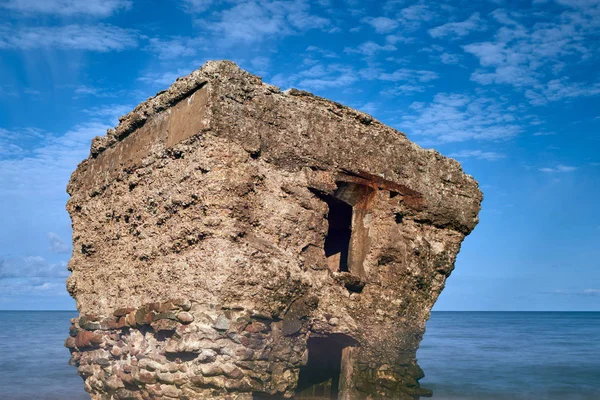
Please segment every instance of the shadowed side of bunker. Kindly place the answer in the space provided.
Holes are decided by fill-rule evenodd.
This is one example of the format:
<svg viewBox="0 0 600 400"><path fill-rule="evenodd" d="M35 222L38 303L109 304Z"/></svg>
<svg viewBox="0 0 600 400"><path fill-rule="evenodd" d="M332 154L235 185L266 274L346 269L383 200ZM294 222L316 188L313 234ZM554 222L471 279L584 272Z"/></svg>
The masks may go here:
<svg viewBox="0 0 600 400"><path fill-rule="evenodd" d="M416 399L430 392L418 386L423 373L414 359L430 311L453 268L462 240L475 227L482 197L476 182L463 172L458 162L409 142L405 135L356 110L294 89L284 92L226 61L210 62L122 117L119 126L93 141L90 156L80 164L70 179L68 210L72 219L74 249L67 288L76 301L81 316L73 321L66 345L93 399L261 399L284 398L311 399Z"/></svg>

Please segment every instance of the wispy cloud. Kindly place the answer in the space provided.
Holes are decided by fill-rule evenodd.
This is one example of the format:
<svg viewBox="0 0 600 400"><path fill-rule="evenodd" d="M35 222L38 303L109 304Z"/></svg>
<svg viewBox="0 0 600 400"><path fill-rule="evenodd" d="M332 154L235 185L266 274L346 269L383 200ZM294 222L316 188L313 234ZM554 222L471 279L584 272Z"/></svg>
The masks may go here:
<svg viewBox="0 0 600 400"><path fill-rule="evenodd" d="M442 63L450 65L454 64L458 64L460 62L460 58L458 55L445 52L441 54L439 58Z"/></svg>
<svg viewBox="0 0 600 400"><path fill-rule="evenodd" d="M568 296L600 296L600 289L592 288L586 288L588 289L576 290L568 290L560 289L550 292L549 294Z"/></svg>
<svg viewBox="0 0 600 400"><path fill-rule="evenodd" d="M372 41L368 41L361 44L355 48L347 47L343 50L347 53L352 54L360 54L366 56L373 56L378 53L383 52L387 52L396 50L395 46L391 44L380 45Z"/></svg>
<svg viewBox="0 0 600 400"><path fill-rule="evenodd" d="M107 104L107 105L91 107L83 110L83 112L91 116L99 119L104 120L116 125L118 122L118 118L130 112L134 107L130 105L122 104Z"/></svg>
<svg viewBox="0 0 600 400"><path fill-rule="evenodd" d="M358 74L351 68L341 64L334 63L332 64L318 64L294 74L276 74L270 82L283 88L288 88L295 85L298 89L312 90L317 90L341 87L345 87L350 85L358 80Z"/></svg>
<svg viewBox="0 0 600 400"><path fill-rule="evenodd" d="M235 3L233 7L222 10L198 22L199 27L210 32L215 35L215 39L225 46L243 43L254 43L269 39L276 39L297 34L313 29L322 29L332 27L329 19L311 13L311 7L309 2L305 0L293 1L280 0L278 1L243 1Z"/></svg>
<svg viewBox="0 0 600 400"><path fill-rule="evenodd" d="M450 157L458 158L460 159L471 158L480 159L478 160L496 161L506 157L505 155L500 153L488 151L474 150L464 150L449 154Z"/></svg>
<svg viewBox="0 0 600 400"><path fill-rule="evenodd" d="M428 30L429 35L434 38L454 37L454 38L466 36L472 32L477 31L486 30L486 25L478 13L473 13L467 20L460 22L450 22Z"/></svg>
<svg viewBox="0 0 600 400"><path fill-rule="evenodd" d="M410 30L416 29L422 25L420 24L434 20L439 14L435 11L434 11L430 4L419 2L418 4L414 4L405 8L401 9L398 14L399 18L402 23L403 27Z"/></svg>
<svg viewBox="0 0 600 400"><path fill-rule="evenodd" d="M476 97L463 94L447 93L440 93L434 96L433 101L429 103L415 102L410 107L413 113L403 117L401 126L407 134L423 137L427 144L455 142L460 142L470 140L501 140L514 137L524 130L513 113L509 111L508 107L499 100L480 96Z"/></svg>
<svg viewBox="0 0 600 400"><path fill-rule="evenodd" d="M0 84L0 97L4 96L13 97L18 97L19 95L19 93L17 91L10 87L2 86ZM2 45L0 41L0 49Z"/></svg>
<svg viewBox="0 0 600 400"><path fill-rule="evenodd" d="M554 167L549 167L539 168L539 171L547 173L559 173L572 172L577 170L577 167L566 165L559 164Z"/></svg>
<svg viewBox="0 0 600 400"><path fill-rule="evenodd" d="M425 85L406 84L396 86L387 88L381 91L381 95L392 96L399 96L408 95L425 91L426 87Z"/></svg>
<svg viewBox="0 0 600 400"><path fill-rule="evenodd" d="M59 235L53 232L48 232L47 237L48 240L50 244L50 249L52 252L59 253L66 253L70 252L71 248Z"/></svg>
<svg viewBox="0 0 600 400"><path fill-rule="evenodd" d="M47 262L43 257L37 256L30 256L22 258L13 258L0 260L0 279L21 278L37 278L44 277L49 278L53 277L58 278L63 278L69 275L66 262L62 262L54 264Z"/></svg>
<svg viewBox="0 0 600 400"><path fill-rule="evenodd" d="M27 154L27 148L32 144L44 138L44 132L35 128L18 128L10 130L2 128L0 128L0 160L3 159L19 157Z"/></svg>
<svg viewBox="0 0 600 400"><path fill-rule="evenodd" d="M491 14L501 25L492 39L465 45L462 49L478 58L481 67L472 73L471 80L484 85L496 84L510 85L523 90L532 104L539 105L563 99L600 94L600 82L571 82L567 77L566 67L578 63L583 66L595 59L592 55L597 49L595 38L600 27L600 8L596 1L578 1L576 2L558 2L570 8L558 16L550 13L535 13L533 17L525 19L522 14L501 9L495 11Z"/></svg>
<svg viewBox="0 0 600 400"><path fill-rule="evenodd" d="M362 21L370 25L375 29L377 33L383 33L381 34L389 33L395 30L399 25L398 21L385 17L365 17Z"/></svg>
<svg viewBox="0 0 600 400"><path fill-rule="evenodd" d="M27 50L45 48L54 48L66 50L83 50L100 52L121 51L136 47L138 43L138 37L135 31L106 24L98 24L96 25L75 25L44 27L31 27L13 28L9 26L0 26L0 49L16 49Z"/></svg>
<svg viewBox="0 0 600 400"><path fill-rule="evenodd" d="M62 135L56 136L46 133L43 139L38 141L36 148L26 150L20 157L0 158L0 185L3 189L0 193L0 201L14 202L32 196L51 196L55 198L57 193L63 193L72 172L80 161L87 158L92 138L105 135L107 129L113 126L100 122L90 122L77 125Z"/></svg>
<svg viewBox="0 0 600 400"><path fill-rule="evenodd" d="M306 49L307 52L312 52L317 53L321 56L325 58L339 58L339 57L335 52L328 50L323 49L317 46L310 45Z"/></svg>
<svg viewBox="0 0 600 400"><path fill-rule="evenodd" d="M192 69L182 68L178 68L177 70L164 72L148 72L141 76L138 80L142 82L156 86L160 86L167 87L174 83L178 77L184 76L190 74L192 71Z"/></svg>
<svg viewBox="0 0 600 400"><path fill-rule="evenodd" d="M82 15L88 15L98 17L107 17L119 11L130 9L133 1L127 0L26 0L4 0L0 3L0 7L12 11L27 14L45 14L65 16Z"/></svg>
<svg viewBox="0 0 600 400"><path fill-rule="evenodd" d="M197 55L198 50L204 49L204 39L200 37L198 38L176 36L167 39L159 38L150 38L148 46L145 48L149 51L158 55L159 59L164 60L168 60Z"/></svg>
<svg viewBox="0 0 600 400"><path fill-rule="evenodd" d="M531 104L536 105L544 105L549 102L556 101L563 99L568 99L592 96L600 94L600 81L594 84L572 83L566 78L561 79L555 79L550 81L545 84L541 84L535 85L533 89L525 91L525 96L529 99Z"/></svg>
<svg viewBox="0 0 600 400"><path fill-rule="evenodd" d="M384 81L398 82L399 81L428 82L439 78L439 75L435 72L427 70L421 70L402 68L394 71L390 73L382 73L377 76L377 79Z"/></svg>
<svg viewBox="0 0 600 400"><path fill-rule="evenodd" d="M205 11L212 6L215 0L182 0L181 3L184 10L191 13L200 13Z"/></svg>

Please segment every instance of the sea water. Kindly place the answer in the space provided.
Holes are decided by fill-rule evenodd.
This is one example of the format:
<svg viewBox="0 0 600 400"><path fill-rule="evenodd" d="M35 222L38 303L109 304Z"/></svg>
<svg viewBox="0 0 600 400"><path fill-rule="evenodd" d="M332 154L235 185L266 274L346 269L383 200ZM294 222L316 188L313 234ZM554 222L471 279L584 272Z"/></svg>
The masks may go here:
<svg viewBox="0 0 600 400"><path fill-rule="evenodd" d="M553 313L433 312L427 327L427 332L418 352L419 363L427 375L420 384L434 391L433 400L600 400L600 313ZM69 319L76 316L76 312L0 311L0 400L69 400L90 399L83 389L83 383L75 367L68 365L69 351L62 346L68 334Z"/></svg>
<svg viewBox="0 0 600 400"><path fill-rule="evenodd" d="M434 312L427 325L427 331L417 354L419 364L427 374L421 381L422 386L433 390L435 400L600 400L600 313L583 312Z"/></svg>
<svg viewBox="0 0 600 400"><path fill-rule="evenodd" d="M70 353L64 346L64 341L69 336L70 318L77 317L77 312L47 311L0 311L0 400L77 400L90 399L89 395L84 391L82 379L78 376L76 367L68 365Z"/></svg>

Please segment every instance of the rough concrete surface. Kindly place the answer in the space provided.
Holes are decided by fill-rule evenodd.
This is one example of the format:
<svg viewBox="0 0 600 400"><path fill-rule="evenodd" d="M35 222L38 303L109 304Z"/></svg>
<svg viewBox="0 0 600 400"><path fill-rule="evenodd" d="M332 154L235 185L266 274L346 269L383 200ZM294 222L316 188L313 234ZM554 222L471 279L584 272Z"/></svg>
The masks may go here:
<svg viewBox="0 0 600 400"><path fill-rule="evenodd" d="M66 345L92 399L332 399L415 399L430 393L417 384L423 373L414 359L430 311L454 265L462 240L475 227L482 197L475 180L463 172L459 163L410 142L405 135L358 111L302 91L282 91L226 61L212 61L121 117L119 126L93 141L90 156L80 164L70 179L68 210L72 218L74 251L69 266L68 292L75 298L81 317L74 319Z"/></svg>

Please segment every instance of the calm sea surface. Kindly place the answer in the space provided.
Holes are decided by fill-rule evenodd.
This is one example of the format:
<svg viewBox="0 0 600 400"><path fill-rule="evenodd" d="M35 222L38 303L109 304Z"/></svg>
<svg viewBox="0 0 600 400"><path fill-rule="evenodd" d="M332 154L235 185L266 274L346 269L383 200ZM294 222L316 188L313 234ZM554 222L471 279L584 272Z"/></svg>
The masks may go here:
<svg viewBox="0 0 600 400"><path fill-rule="evenodd" d="M433 312L427 327L427 333L418 353L419 363L427 375L420 384L434 391L433 400L600 400L600 313L517 313ZM49 399L56 400L89 399L75 368L68 365L69 351L62 346L68 333L69 320L76 312L0 312L0 400Z"/></svg>
<svg viewBox="0 0 600 400"><path fill-rule="evenodd" d="M505 400L600 400L600 313L526 312L433 312L427 327L427 332L418 352L418 360L426 375L420 384L434 391L433 399L442 400L476 399Z"/></svg>

